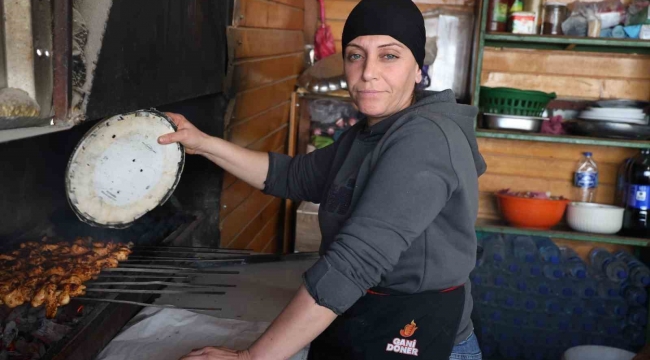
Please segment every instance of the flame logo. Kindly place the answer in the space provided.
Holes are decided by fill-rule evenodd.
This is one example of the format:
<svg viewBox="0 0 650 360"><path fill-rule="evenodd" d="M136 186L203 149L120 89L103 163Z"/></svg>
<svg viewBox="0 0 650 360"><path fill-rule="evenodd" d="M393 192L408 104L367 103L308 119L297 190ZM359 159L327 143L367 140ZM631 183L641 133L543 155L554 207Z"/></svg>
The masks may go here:
<svg viewBox="0 0 650 360"><path fill-rule="evenodd" d="M404 328L400 330L400 335L407 338L412 336L417 329L418 329L416 324L413 319L410 324L407 324Z"/></svg>

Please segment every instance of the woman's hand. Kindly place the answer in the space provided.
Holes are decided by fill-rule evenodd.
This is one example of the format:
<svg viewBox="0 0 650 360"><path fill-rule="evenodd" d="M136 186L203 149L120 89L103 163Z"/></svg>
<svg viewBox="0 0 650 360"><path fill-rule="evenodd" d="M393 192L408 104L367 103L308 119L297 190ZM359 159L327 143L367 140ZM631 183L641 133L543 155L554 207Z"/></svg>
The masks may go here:
<svg viewBox="0 0 650 360"><path fill-rule="evenodd" d="M252 358L247 350L237 351L221 347L203 347L205 348L194 350L180 359L181 360L235 360L233 359L251 360Z"/></svg>
<svg viewBox="0 0 650 360"><path fill-rule="evenodd" d="M209 136L201 131L188 121L183 115L172 113L164 113L170 117L177 127L177 131L159 137L158 142L163 145L165 145L178 142L182 144L188 154L201 154L205 151L202 147Z"/></svg>

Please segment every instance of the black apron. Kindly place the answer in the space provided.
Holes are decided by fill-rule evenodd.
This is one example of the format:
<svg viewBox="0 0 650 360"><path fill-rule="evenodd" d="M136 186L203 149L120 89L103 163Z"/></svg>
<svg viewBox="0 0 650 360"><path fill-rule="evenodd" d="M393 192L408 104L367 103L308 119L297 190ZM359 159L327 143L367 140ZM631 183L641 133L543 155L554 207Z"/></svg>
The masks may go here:
<svg viewBox="0 0 650 360"><path fill-rule="evenodd" d="M431 360L448 360L453 347L464 307L465 289L462 286L441 291L430 291L414 294L400 294L384 289L374 289L356 302L353 306L340 316L320 335L311 344L308 360L372 360L407 359L415 357Z"/></svg>

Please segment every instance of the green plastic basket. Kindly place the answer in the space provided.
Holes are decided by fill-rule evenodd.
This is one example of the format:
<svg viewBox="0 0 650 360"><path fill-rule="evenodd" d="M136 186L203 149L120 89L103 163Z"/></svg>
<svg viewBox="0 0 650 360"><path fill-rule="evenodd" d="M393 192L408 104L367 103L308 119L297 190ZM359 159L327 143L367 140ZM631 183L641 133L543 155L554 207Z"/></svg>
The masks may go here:
<svg viewBox="0 0 650 360"><path fill-rule="evenodd" d="M481 113L512 115L540 117L551 100L557 98L555 93L547 93L539 91L522 90L502 87L493 88L482 86L480 90L479 103Z"/></svg>

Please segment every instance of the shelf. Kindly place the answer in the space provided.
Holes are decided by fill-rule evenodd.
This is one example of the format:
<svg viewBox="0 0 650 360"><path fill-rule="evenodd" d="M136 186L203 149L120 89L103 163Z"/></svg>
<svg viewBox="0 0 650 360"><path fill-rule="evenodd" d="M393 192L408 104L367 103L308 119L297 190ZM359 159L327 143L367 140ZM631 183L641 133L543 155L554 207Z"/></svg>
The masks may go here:
<svg viewBox="0 0 650 360"><path fill-rule="evenodd" d="M534 141L554 143L562 143L584 145L606 146L615 147L638 148L650 148L650 141L629 140L621 139L611 139L587 137L582 136L560 135L555 135L536 133L527 133L508 131L480 129L476 129L475 133L477 137L507 139L529 141Z"/></svg>
<svg viewBox="0 0 650 360"><path fill-rule="evenodd" d="M565 228L557 228L549 230L537 230L533 229L517 228L509 226L497 221L479 220L475 226L476 231L494 233L500 233L524 235L539 236L572 240L604 243L635 246L642 247L646 247L650 246L650 239L637 238L613 235L607 235L584 233L578 232Z"/></svg>
<svg viewBox="0 0 650 360"><path fill-rule="evenodd" d="M650 54L650 40L619 39L557 36L527 35L502 33L488 33L484 35L485 46L499 47L520 48L547 49L600 52L609 52Z"/></svg>
<svg viewBox="0 0 650 360"><path fill-rule="evenodd" d="M74 126L71 124L64 124L62 125L56 125L33 127L18 128L14 129L0 130L0 143L16 140L38 136L57 132L67 130Z"/></svg>

